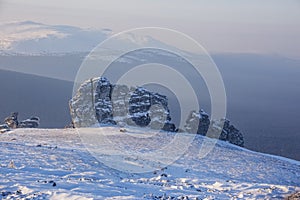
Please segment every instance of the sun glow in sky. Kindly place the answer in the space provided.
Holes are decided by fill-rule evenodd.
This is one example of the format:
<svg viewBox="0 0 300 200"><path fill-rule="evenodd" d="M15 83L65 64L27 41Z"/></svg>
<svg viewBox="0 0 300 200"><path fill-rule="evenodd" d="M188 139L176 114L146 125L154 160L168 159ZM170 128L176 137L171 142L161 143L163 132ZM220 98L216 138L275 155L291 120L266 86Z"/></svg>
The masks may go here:
<svg viewBox="0 0 300 200"><path fill-rule="evenodd" d="M249 1L243 0L217 0L213 1L205 0L191 0L187 1L179 0L113 0L106 1L102 0L87 0L83 1L63 0L47 0L43 1L37 0L5 0L0 2L0 23L6 22L24 20L29 20L49 24L65 24L83 27L102 28L111 28L115 33L132 28L150 26L169 28L177 30L189 35L195 39L211 52L228 53L251 53L274 54L300 59L300 0L253 0Z"/></svg>

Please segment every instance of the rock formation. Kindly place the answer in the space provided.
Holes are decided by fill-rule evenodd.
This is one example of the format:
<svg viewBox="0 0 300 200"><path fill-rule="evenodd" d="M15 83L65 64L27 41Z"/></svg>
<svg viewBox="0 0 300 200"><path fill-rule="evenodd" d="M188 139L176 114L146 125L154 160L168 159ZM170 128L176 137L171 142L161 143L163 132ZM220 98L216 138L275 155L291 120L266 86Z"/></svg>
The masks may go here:
<svg viewBox="0 0 300 200"><path fill-rule="evenodd" d="M73 121L74 127L92 127L106 125L115 125L117 124L123 127L126 125L144 127L149 127L153 129L173 132L177 131L177 129L171 120L170 112L168 106L168 100L166 96L146 90L145 88L139 87L129 87L125 85L114 85L107 79L102 77L88 80L82 84L75 95L70 101L70 110ZM203 109L198 112L192 111L186 121L185 132L194 133L206 136L208 131L211 131L210 137L221 130L221 134L218 138L240 146L244 145L243 137L239 130L234 127L227 119L210 121L209 116ZM221 127L223 122L225 127ZM212 130L208 130L210 126Z"/></svg>
<svg viewBox="0 0 300 200"><path fill-rule="evenodd" d="M36 117L35 116L25 120L19 122L18 119L18 112L12 112L10 116L5 118L4 123L6 124L0 125L0 131L3 132L9 131L10 129L21 128L37 128L39 125L40 118Z"/></svg>
<svg viewBox="0 0 300 200"><path fill-rule="evenodd" d="M216 138L216 137L221 140L227 141L233 144L240 146L244 146L244 141L242 133L236 128L232 125L231 125L229 120L227 119L215 120L210 121L208 114L206 114L201 108L200 112L192 111L189 116L189 117L186 121L185 130L190 133L195 133L206 136L208 132L210 132L209 136L212 137ZM221 130L221 132L220 136L215 133L220 133Z"/></svg>
<svg viewBox="0 0 300 200"><path fill-rule="evenodd" d="M37 128L39 125L39 121L41 120L37 117L31 117L31 118L21 121L17 127L18 128Z"/></svg>
<svg viewBox="0 0 300 200"><path fill-rule="evenodd" d="M14 129L15 127L16 129L19 124L18 121L17 117L18 119L18 112L12 112L10 116L5 118L4 123L5 121L5 125L6 123L8 127Z"/></svg>
<svg viewBox="0 0 300 200"><path fill-rule="evenodd" d="M88 80L81 84L78 90L69 103L71 117L72 119L72 124L76 127L92 127L98 124L98 120L96 119L95 102L95 89L96 89L99 78L96 78Z"/></svg>
<svg viewBox="0 0 300 200"><path fill-rule="evenodd" d="M244 139L242 133L234 126L230 124L230 120L226 119L222 119L220 120L213 120L212 123L212 127L218 127L222 126L219 124L223 124L223 128L219 138L221 140L227 141L233 144L244 147Z"/></svg>
<svg viewBox="0 0 300 200"><path fill-rule="evenodd" d="M210 122L209 116L207 113L206 114L202 108L198 114L196 111L191 111L191 112L187 120L184 128L185 128L186 132L191 133L196 133L205 136L209 128Z"/></svg>
<svg viewBox="0 0 300 200"><path fill-rule="evenodd" d="M131 126L136 126L143 127L148 126L154 129L159 129L172 132L176 131L176 127L171 121L170 113L168 107L168 101L166 96L151 92L141 87L129 87L125 85L115 85L110 83L108 79L102 77L100 78L92 79L83 83L80 87L77 93L70 102L70 106L71 114L75 127L89 127L97 125L97 123L104 125L110 124L111 125L120 124L124 123Z"/></svg>

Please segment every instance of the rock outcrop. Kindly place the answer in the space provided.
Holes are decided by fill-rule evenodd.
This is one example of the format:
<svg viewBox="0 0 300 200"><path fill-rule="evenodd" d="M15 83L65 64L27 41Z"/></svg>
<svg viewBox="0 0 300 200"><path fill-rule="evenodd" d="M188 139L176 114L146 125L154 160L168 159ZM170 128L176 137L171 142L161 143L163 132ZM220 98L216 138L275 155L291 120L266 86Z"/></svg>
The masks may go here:
<svg viewBox="0 0 300 200"><path fill-rule="evenodd" d="M168 107L168 101L166 96L151 92L141 87L129 87L125 85L115 85L110 83L108 79L102 77L100 78L92 79L83 83L76 94L70 102L70 106L71 114L75 127L89 127L94 126L98 123L104 125L126 124L132 126L136 126L143 127L148 126L154 129L163 130L172 132L176 131L176 127L171 121L170 113Z"/></svg>
<svg viewBox="0 0 300 200"><path fill-rule="evenodd" d="M199 134L205 136L209 128L210 122L209 116L207 113L206 114L202 108L199 113L195 111L191 111L191 112L187 120L184 128L185 128L186 132L190 133L194 133Z"/></svg>
<svg viewBox="0 0 300 200"><path fill-rule="evenodd" d="M106 78L102 77L98 81L95 94L94 93L95 99L95 103L94 101L95 106L96 116L97 119L100 124L116 124L116 123L113 118L113 111L112 92L113 86Z"/></svg>
<svg viewBox="0 0 300 200"><path fill-rule="evenodd" d="M18 119L18 112L12 112L10 116L5 118L4 123L6 124L0 125L0 131L3 132L9 131L10 129L23 128L37 128L39 125L40 118L36 117L35 116L25 120L19 122Z"/></svg>
<svg viewBox="0 0 300 200"><path fill-rule="evenodd" d="M244 145L244 139L242 134L235 126L230 124L230 120L226 119L222 119L220 120L213 120L212 123L212 127L221 127L220 123L221 124L223 124L223 128L219 138L221 140L227 141L233 144L243 147Z"/></svg>
<svg viewBox="0 0 300 200"><path fill-rule="evenodd" d="M74 127L89 127L105 125L114 125L119 124L122 128L126 125L132 126L147 127L158 130L163 130L172 132L176 132L177 130L176 126L172 123L170 113L168 106L168 100L166 96L146 90L145 88L139 87L129 87L125 85L114 85L107 79L103 77L88 80L81 85L78 91L70 101L70 110ZM244 145L243 137L240 131L230 124L230 121L226 119L222 120L217 120L211 121L208 114L202 110L198 111L200 112L192 111L186 121L185 129L184 131L205 136L212 136L216 133L221 131L221 135L218 138L240 146ZM207 135L208 130L212 134ZM223 123L225 127L221 127Z"/></svg>
<svg viewBox="0 0 300 200"><path fill-rule="evenodd" d="M8 117L6 117L4 121L5 123L8 127L13 129L18 127L19 123L18 122L18 112L14 112Z"/></svg>
<svg viewBox="0 0 300 200"><path fill-rule="evenodd" d="M95 103L95 89L96 89L99 78L96 78L88 80L81 84L78 90L69 103L71 117L72 119L72 124L76 127L92 127L98 124L98 122L96 118Z"/></svg>
<svg viewBox="0 0 300 200"><path fill-rule="evenodd" d="M192 111L189 116L189 117L186 121L186 123L185 128L187 132L192 133L196 133L201 135L208 136L220 139L220 140L227 141L230 143L240 146L244 146L244 141L242 133L236 128L232 125L231 125L229 120L227 119L215 120L210 121L208 114L206 114L201 108L200 112ZM207 135L208 131L211 134ZM222 133L219 135L215 133Z"/></svg>
<svg viewBox="0 0 300 200"><path fill-rule="evenodd" d="M38 128L40 119L37 117L31 117L31 118L21 121L17 127L18 128Z"/></svg>

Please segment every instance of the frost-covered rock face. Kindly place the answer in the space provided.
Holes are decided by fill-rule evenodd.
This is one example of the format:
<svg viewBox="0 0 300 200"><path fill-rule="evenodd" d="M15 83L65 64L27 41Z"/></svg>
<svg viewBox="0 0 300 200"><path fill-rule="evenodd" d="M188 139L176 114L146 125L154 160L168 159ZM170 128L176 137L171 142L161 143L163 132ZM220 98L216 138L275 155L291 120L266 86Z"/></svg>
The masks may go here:
<svg viewBox="0 0 300 200"><path fill-rule="evenodd" d="M196 133L205 136L209 128L210 122L209 116L207 113L206 114L202 108L199 113L195 111L191 111L191 112L187 120L186 121L185 130L189 133Z"/></svg>
<svg viewBox="0 0 300 200"><path fill-rule="evenodd" d="M76 127L91 127L97 124L98 124L98 122L96 118L94 105L95 91L99 79L98 78L94 78L86 81L80 86L77 92L70 101L69 103L70 109L70 113L73 121L73 125Z"/></svg>
<svg viewBox="0 0 300 200"><path fill-rule="evenodd" d="M103 77L101 77L98 81L95 94L95 105L96 117L99 123L104 124L116 124L113 119L113 107L111 99L112 86L113 87L107 79Z"/></svg>
<svg viewBox="0 0 300 200"><path fill-rule="evenodd" d="M143 127L148 126L154 129L169 131L176 131L176 127L171 121L170 113L168 107L168 101L166 96L151 92L141 87L134 88L123 85L112 85L107 78L102 77L89 80L82 84L77 93L70 102L70 106L71 114L75 127L88 127L93 126L98 123L103 124L124 124Z"/></svg>
<svg viewBox="0 0 300 200"><path fill-rule="evenodd" d="M157 93L153 93L140 87L138 87L133 91L131 96L129 100L129 106L128 108L131 119L136 124L141 127L150 125L151 128L156 129L164 129L165 124L170 122L171 119L170 114L168 107L168 101L166 96ZM175 126L174 128L169 131L175 131Z"/></svg>
<svg viewBox="0 0 300 200"><path fill-rule="evenodd" d="M215 120L210 121L208 114L207 114L202 110L199 111L201 112L192 111L189 116L189 117L186 121L185 130L190 133L195 133L206 136L209 131L209 137L218 137L218 139L230 142L231 143L240 146L244 146L244 141L242 133L232 125L231 125L229 120L227 119ZM214 136L215 134L220 131L222 132L219 136Z"/></svg>
<svg viewBox="0 0 300 200"><path fill-rule="evenodd" d="M244 141L242 133L236 128L232 125L231 125L229 120L227 119L221 119L223 120L213 121L212 120L213 126L216 125L218 126L218 124L223 123L223 129L219 138L221 140L228 141L233 144L244 147Z"/></svg>

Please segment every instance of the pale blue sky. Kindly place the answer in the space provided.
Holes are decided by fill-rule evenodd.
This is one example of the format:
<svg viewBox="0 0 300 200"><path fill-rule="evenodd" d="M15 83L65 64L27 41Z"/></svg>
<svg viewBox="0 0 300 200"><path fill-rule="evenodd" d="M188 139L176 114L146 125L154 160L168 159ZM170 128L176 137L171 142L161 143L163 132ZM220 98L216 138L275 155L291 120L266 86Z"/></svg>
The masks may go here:
<svg viewBox="0 0 300 200"><path fill-rule="evenodd" d="M30 20L50 24L65 24L83 27L105 28L109 28L116 32L132 28L147 26L156 26L174 29L186 33L202 44L205 48L211 52L248 52L253 53L276 54L300 59L300 0L190 0L87 0L83 1L65 0L0 0L0 22L6 22L18 20Z"/></svg>

